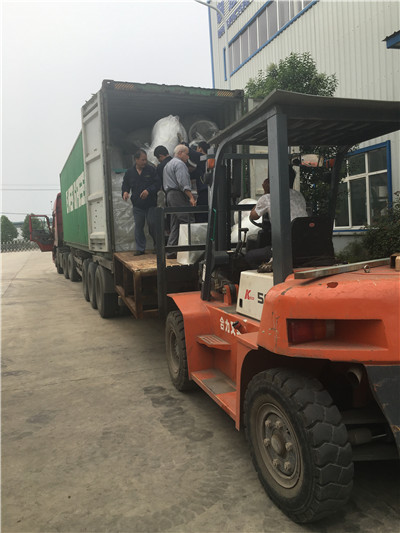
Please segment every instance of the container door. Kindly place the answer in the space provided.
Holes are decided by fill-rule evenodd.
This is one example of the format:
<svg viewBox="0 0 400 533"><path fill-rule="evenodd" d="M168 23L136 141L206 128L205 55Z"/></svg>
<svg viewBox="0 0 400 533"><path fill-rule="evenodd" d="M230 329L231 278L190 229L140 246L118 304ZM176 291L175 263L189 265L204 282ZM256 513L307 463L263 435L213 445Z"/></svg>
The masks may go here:
<svg viewBox="0 0 400 533"><path fill-rule="evenodd" d="M104 128L103 111L101 103L101 92L98 92L93 98L82 107L82 124L84 167L86 186L87 214L89 250L96 252L109 252L109 237L107 227L107 203L106 184Z"/></svg>

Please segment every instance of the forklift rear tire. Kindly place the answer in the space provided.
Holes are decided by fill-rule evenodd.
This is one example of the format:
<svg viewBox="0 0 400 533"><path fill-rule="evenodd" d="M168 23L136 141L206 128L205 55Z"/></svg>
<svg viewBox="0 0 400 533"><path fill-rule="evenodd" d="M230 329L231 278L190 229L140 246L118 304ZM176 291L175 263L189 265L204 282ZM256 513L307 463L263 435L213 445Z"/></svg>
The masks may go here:
<svg viewBox="0 0 400 533"><path fill-rule="evenodd" d="M166 322L166 351L168 368L172 382L178 391L186 391L194 389L194 382L189 380L186 347L184 325L182 314L178 311L173 311L168 314Z"/></svg>
<svg viewBox="0 0 400 533"><path fill-rule="evenodd" d="M76 282L80 280L80 277L76 269L76 267L73 254L70 252L68 255L68 270L69 278L72 282Z"/></svg>
<svg viewBox="0 0 400 533"><path fill-rule="evenodd" d="M82 285L83 293L85 300L89 302L90 300L89 290L88 279L88 268L90 263L90 259L86 259L83 261L82 268Z"/></svg>
<svg viewBox="0 0 400 533"><path fill-rule="evenodd" d="M65 279L69 279L68 260L69 252L63 252L62 255L62 264L63 272Z"/></svg>
<svg viewBox="0 0 400 533"><path fill-rule="evenodd" d="M89 263L88 270L88 281L89 298L91 305L93 309L97 309L96 293L95 288L95 277L96 271L98 267L98 264L92 261Z"/></svg>
<svg viewBox="0 0 400 533"><path fill-rule="evenodd" d="M110 273L106 269L99 265L95 274L95 289L97 306L99 313L102 318L110 318L115 316L118 306L118 297L114 289L113 279Z"/></svg>
<svg viewBox="0 0 400 533"><path fill-rule="evenodd" d="M330 395L318 380L299 372L283 368L277 368L258 373L250 382L245 397L245 418L246 436L249 443L252 459L260 480L271 500L288 516L294 521L300 523L314 522L340 509L347 501L351 492L353 480L352 452L345 425L342 423L341 416Z"/></svg>

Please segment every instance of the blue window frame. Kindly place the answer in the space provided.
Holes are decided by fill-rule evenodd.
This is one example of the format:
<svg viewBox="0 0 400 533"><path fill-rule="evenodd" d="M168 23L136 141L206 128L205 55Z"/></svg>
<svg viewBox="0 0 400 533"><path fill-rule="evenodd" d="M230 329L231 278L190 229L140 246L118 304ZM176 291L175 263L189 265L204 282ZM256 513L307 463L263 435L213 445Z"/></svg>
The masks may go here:
<svg viewBox="0 0 400 533"><path fill-rule="evenodd" d="M237 71L256 54L267 45L307 10L313 6L319 0L268 0L257 12L241 30L233 38L229 43L230 54L233 60L230 64L231 76ZM224 33L219 30L219 38Z"/></svg>
<svg viewBox="0 0 400 533"><path fill-rule="evenodd" d="M382 143L352 152L346 159L346 178L340 183L335 222L335 232L362 230L366 224L370 224L381 215L385 213L392 202L392 186L391 153L390 141Z"/></svg>

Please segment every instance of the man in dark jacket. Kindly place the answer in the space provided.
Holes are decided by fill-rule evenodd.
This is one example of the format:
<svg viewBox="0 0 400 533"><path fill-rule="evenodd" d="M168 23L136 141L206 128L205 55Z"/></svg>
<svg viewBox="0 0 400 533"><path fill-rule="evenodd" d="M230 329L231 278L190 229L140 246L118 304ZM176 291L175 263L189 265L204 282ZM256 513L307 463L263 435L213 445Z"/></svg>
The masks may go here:
<svg viewBox="0 0 400 533"><path fill-rule="evenodd" d="M208 199L209 189L208 185L204 181L204 175L206 171L206 161L200 161L197 166L196 180L197 192L198 195L197 200L197 206L208 206ZM197 147L197 151L202 155L207 155L208 150L210 146L206 141L200 141ZM197 213L196 216L196 222L208 222L208 213Z"/></svg>
<svg viewBox="0 0 400 533"><path fill-rule="evenodd" d="M144 150L140 150L134 154L134 166L127 170L124 176L122 186L122 197L127 202L130 192L133 207L133 211L135 226L135 234L136 250L134 255L144 255L146 247L146 239L144 233L144 228L146 219L147 221L149 232L154 242L154 247L156 242L155 231L154 209L157 204L157 193L162 185L154 167L149 165L147 161L147 155Z"/></svg>
<svg viewBox="0 0 400 533"><path fill-rule="evenodd" d="M163 170L165 166L172 158L169 154L169 153L166 147L162 145L160 145L155 148L154 153L154 157L159 161L159 165L157 167L157 173L162 185L163 177Z"/></svg>

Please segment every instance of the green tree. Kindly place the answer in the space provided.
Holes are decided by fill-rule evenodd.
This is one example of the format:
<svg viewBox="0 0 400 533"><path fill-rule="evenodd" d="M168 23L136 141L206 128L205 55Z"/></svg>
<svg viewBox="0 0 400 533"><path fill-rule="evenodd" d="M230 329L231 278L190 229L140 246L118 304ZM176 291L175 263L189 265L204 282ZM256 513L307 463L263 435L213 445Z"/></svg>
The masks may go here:
<svg viewBox="0 0 400 533"><path fill-rule="evenodd" d="M275 89L278 89L308 94L323 96L333 96L337 87L338 82L335 74L329 75L317 72L316 64L308 51L302 54L296 53L292 53L286 58L282 60L277 64L273 63L269 65L265 71L259 70L257 78L251 78L246 85L245 90L246 96L253 98L262 98L266 96Z"/></svg>
<svg viewBox="0 0 400 533"><path fill-rule="evenodd" d="M25 218L22 227L22 235L24 239L29 241L30 240L30 236L29 221L30 214L27 214ZM41 220L37 218L33 218L32 221L32 228L38 230L45 229L44 222Z"/></svg>
<svg viewBox="0 0 400 533"><path fill-rule="evenodd" d="M363 236L363 244L370 254L370 259L375 259L388 257L394 253L400 252L400 192L397 192L392 207L388 209L388 213L380 217L369 226L367 226L367 230Z"/></svg>
<svg viewBox="0 0 400 533"><path fill-rule="evenodd" d="M1 219L1 243L7 243L11 242L18 236L18 232L14 224L10 221L8 217L2 214Z"/></svg>
<svg viewBox="0 0 400 533"><path fill-rule="evenodd" d="M245 88L246 96L254 98L264 98L272 91L276 89L321 96L333 96L339 82L335 74L328 75L324 73L319 73L314 60L308 51L302 54L292 53L277 64L273 63L264 71L260 70L257 77L249 80ZM314 214L329 214L333 223L335 213L338 184L344 175L342 164L346 153L352 147L333 147L301 146L300 150L302 154L311 153L317 154L323 159L335 159L335 164L333 168L300 166L301 184L301 191L305 197L307 204Z"/></svg>

